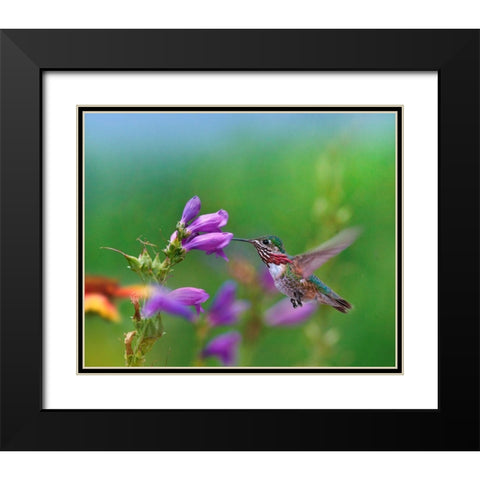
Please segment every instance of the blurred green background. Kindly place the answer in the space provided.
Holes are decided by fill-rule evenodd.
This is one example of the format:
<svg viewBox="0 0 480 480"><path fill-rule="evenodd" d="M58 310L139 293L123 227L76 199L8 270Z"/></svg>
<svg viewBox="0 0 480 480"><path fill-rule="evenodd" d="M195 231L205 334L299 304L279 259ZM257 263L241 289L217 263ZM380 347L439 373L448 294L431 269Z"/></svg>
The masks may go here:
<svg viewBox="0 0 480 480"><path fill-rule="evenodd" d="M141 252L140 237L164 248L180 217L186 201L196 194L202 199L202 214L224 209L229 212L229 222L223 230L245 238L275 233L282 239L288 254L296 254L317 246L347 226L360 225L365 231L354 244L316 272L323 281L354 305L354 309L345 315L323 305L306 324L289 327L265 327L254 344L240 349L240 363L255 366L394 366L395 356L395 113L154 113L85 113L85 273L114 277L123 285L140 283L138 277L128 270L124 257L99 247L110 246L136 256ZM132 306L127 299L118 302L122 319L120 323L109 322L94 314L85 315L85 366L124 366L123 333L132 330ZM167 283L169 288L188 286L202 288L210 293L207 310L217 289L230 276L227 261L193 250L177 268ZM190 366L195 356L195 339L193 326L181 318L164 315L165 334L148 356L147 365ZM240 258L250 262L260 271L263 265L252 246L233 242L224 250L230 259ZM283 297L265 297L266 308ZM239 285L239 298L245 295ZM208 365L219 365L213 358Z"/></svg>

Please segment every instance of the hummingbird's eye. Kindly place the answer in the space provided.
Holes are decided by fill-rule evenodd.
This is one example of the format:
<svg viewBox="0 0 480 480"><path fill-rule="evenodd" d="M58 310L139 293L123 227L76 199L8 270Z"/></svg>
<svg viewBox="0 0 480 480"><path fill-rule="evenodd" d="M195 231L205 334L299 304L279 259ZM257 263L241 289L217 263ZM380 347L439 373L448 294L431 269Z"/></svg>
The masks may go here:
<svg viewBox="0 0 480 480"><path fill-rule="evenodd" d="M264 239L262 243L265 245L267 245L271 242L267 239Z"/></svg>

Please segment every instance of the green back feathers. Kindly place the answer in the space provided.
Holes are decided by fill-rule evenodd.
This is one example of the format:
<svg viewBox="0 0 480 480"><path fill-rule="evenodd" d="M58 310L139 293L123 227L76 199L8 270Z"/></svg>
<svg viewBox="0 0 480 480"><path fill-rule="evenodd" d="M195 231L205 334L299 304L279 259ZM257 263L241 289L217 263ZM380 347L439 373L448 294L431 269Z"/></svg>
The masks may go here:
<svg viewBox="0 0 480 480"><path fill-rule="evenodd" d="M308 278L309 281L315 284L318 289L324 294L328 295L332 294L336 295L329 287L322 282L319 278L314 275L310 275Z"/></svg>

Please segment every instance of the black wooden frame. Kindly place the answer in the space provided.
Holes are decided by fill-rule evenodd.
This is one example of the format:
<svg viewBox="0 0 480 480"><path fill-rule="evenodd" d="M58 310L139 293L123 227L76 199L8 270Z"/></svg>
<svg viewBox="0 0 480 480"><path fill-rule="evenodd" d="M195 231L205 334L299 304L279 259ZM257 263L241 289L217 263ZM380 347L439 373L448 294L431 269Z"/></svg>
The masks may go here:
<svg viewBox="0 0 480 480"><path fill-rule="evenodd" d="M478 272L479 75L480 31L476 30L93 30L5 30L0 33L1 246L0 405L1 424L0 441L4 450L479 450L479 343ZM42 233L42 73L53 70L275 71L438 71L439 83L439 410L45 410L42 406Z"/></svg>

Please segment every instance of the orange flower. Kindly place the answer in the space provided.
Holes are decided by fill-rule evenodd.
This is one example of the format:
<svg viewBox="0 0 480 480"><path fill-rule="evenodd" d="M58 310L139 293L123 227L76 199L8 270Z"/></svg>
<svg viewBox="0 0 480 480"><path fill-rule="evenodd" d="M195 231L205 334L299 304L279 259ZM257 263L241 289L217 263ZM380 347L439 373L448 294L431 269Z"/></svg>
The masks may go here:
<svg viewBox="0 0 480 480"><path fill-rule="evenodd" d="M115 296L119 297L136 298L147 298L151 294L152 290L152 286L142 285L132 285L125 287L119 287L116 291Z"/></svg>
<svg viewBox="0 0 480 480"><path fill-rule="evenodd" d="M87 275L85 278L85 292L84 309L86 313L90 312L95 313L108 320L115 322L119 322L120 318L118 310L113 301L116 298L130 298L132 301L148 297L151 292L151 287L143 285L133 285L121 287L117 281L108 277Z"/></svg>
<svg viewBox="0 0 480 480"><path fill-rule="evenodd" d="M85 278L85 294L92 293L99 293L109 297L113 297L119 286L118 282L112 278L100 276L87 275Z"/></svg>
<svg viewBox="0 0 480 480"><path fill-rule="evenodd" d="M115 305L110 301L108 297L102 294L98 293L91 293L85 294L84 305L84 309L86 313L90 312L95 313L106 319L117 323L120 319L118 311Z"/></svg>

